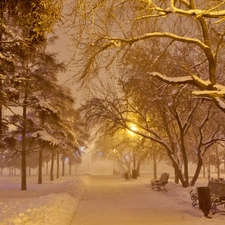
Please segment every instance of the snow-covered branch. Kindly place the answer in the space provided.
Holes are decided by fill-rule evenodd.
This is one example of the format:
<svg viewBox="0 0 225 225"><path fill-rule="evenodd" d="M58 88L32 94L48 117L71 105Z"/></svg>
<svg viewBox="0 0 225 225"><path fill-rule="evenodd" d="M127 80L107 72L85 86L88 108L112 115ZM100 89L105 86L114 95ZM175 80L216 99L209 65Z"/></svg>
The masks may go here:
<svg viewBox="0 0 225 225"><path fill-rule="evenodd" d="M42 141L47 142L51 145L54 146L59 145L60 141L59 143L59 140L58 140L48 133L47 132L46 130L39 130L35 132L32 135L32 137L36 138Z"/></svg>
<svg viewBox="0 0 225 225"><path fill-rule="evenodd" d="M104 49L113 45L118 46L120 46L119 42L120 43L127 43L132 44L136 42L152 38L169 38L177 41L189 43L194 44L200 47L204 52L208 54L209 48L209 46L208 46L199 40L198 39L189 37L181 36L172 33L166 32L152 32L150 33L146 33L143 35L137 37L133 37L129 39L126 39L114 37L106 37L103 39L107 39L111 42L109 43L107 43L104 47L103 45Z"/></svg>
<svg viewBox="0 0 225 225"><path fill-rule="evenodd" d="M210 81L208 79L207 81L203 80L197 76L195 75L190 76L174 77L169 77L160 73L156 72L152 72L148 74L151 76L156 77L164 82L172 84L190 84L194 85L200 89L197 91L195 91L191 92L195 95L203 97L208 97L212 98L217 106L223 111L225 111L225 101L223 101L223 99L225 96L225 86L217 84L216 85L212 85Z"/></svg>
<svg viewBox="0 0 225 225"><path fill-rule="evenodd" d="M218 97L214 97L213 99L215 103L218 107L219 108L224 112L225 112L225 101Z"/></svg>
<svg viewBox="0 0 225 225"><path fill-rule="evenodd" d="M151 73L147 73L151 76L157 77L159 79L167 83L173 83L182 84L186 84L188 83L193 84L194 82L193 83L193 78L190 76L174 77L167 77L167 76L157 72L149 72Z"/></svg>
<svg viewBox="0 0 225 225"><path fill-rule="evenodd" d="M170 8L169 6L167 9L163 9L159 7L155 7L155 10L158 11L166 13L166 14L171 13L189 16L201 17L210 18L220 18L225 16L225 10L218 10L219 7L224 4L224 0L220 3L211 8L207 9L198 9L194 8L194 4L193 1L190 1L190 5L187 1L183 0L178 2L180 2L188 8L189 9L183 10L185 9L177 8L175 5L176 0L171 0Z"/></svg>

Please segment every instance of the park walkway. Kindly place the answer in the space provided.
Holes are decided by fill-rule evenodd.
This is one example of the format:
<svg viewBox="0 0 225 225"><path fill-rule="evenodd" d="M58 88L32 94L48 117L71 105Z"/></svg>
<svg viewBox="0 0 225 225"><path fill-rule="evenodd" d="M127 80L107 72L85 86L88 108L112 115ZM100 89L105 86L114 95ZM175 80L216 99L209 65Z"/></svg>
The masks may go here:
<svg viewBox="0 0 225 225"><path fill-rule="evenodd" d="M166 192L162 191L152 191L149 185L150 182L146 183L146 179L142 181L141 177L136 180L126 181L122 177L116 176L90 176L90 178L85 192L74 215L71 225L139 225L160 225L164 224L171 225L193 224L193 217L197 218L201 218L201 212L193 207L186 208L179 203L172 201L172 199L168 197Z"/></svg>

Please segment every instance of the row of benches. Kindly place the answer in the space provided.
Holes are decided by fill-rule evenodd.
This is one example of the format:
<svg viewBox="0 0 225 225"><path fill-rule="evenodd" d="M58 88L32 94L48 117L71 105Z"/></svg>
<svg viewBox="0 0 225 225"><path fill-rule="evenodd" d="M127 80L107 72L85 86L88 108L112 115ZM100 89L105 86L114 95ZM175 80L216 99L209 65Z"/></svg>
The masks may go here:
<svg viewBox="0 0 225 225"><path fill-rule="evenodd" d="M208 182L207 188L209 189L209 199L207 199L207 196L202 196L204 197L203 202L204 200L203 204L210 204L209 209L210 211L211 209L212 214L219 212L225 213L225 209L223 209L219 206L225 206L225 181L222 179L216 179L218 180L213 179L212 180ZM201 199L199 199L198 188L195 188L190 191L190 194L193 206L199 205Z"/></svg>

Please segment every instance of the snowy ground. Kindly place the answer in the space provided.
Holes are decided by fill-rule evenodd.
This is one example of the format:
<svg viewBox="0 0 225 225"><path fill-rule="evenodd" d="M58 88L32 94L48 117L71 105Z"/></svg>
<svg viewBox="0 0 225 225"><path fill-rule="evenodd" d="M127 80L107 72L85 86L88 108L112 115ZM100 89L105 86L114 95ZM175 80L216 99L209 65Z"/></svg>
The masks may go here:
<svg viewBox="0 0 225 225"><path fill-rule="evenodd" d="M27 191L20 191L20 177L5 177L7 176L0 177L0 225L71 225L73 216L78 206L79 200L83 196L85 188L88 188L90 176L86 175L79 175L75 176L66 176L52 182L48 181L49 178L45 178L43 185L37 184L37 178L35 177L28 178ZM188 217L192 222L192 225L204 225L212 223L217 225L224 224L225 219L225 215L219 214L214 214L212 219L205 219L202 215L204 214L197 208L192 208L189 192L191 188L183 188L171 182L167 186L168 192L162 192L152 191L149 187L148 191L151 191L151 194L160 196L161 199L164 199L163 203L165 208L167 203L166 198L167 198L178 204L177 207L183 206L190 210L194 210L195 215L192 221L192 215L188 215ZM149 185L149 176L146 175L141 177L134 181L128 181L118 182L117 185L132 185L132 188L137 188L136 194L138 195L140 187L145 188ZM206 179L197 184L202 186L207 184ZM119 176L115 179L121 180L124 179ZM168 205L168 209L172 206ZM164 218L161 220L165 222ZM158 215L157 218L159 220Z"/></svg>
<svg viewBox="0 0 225 225"><path fill-rule="evenodd" d="M20 177L0 177L0 225L70 225L72 217L85 188L85 176L80 177L67 176L51 182L47 176L42 184L37 184L37 177L28 178L27 191L20 191Z"/></svg>

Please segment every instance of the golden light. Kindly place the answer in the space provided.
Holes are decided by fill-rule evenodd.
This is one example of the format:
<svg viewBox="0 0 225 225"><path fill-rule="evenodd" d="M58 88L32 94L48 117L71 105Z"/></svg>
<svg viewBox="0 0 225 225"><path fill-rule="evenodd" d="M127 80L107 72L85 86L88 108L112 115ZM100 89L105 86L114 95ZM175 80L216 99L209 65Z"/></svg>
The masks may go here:
<svg viewBox="0 0 225 225"><path fill-rule="evenodd" d="M138 130L136 126L134 125L133 125L129 128L133 131L137 131Z"/></svg>
<svg viewBox="0 0 225 225"><path fill-rule="evenodd" d="M129 133L131 135L135 135L135 132L139 130L138 129L136 125L132 124L129 126L128 134Z"/></svg>

